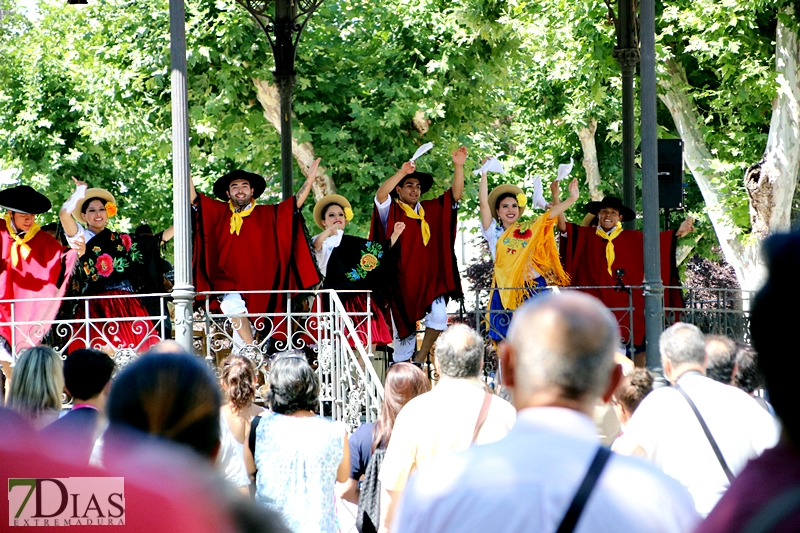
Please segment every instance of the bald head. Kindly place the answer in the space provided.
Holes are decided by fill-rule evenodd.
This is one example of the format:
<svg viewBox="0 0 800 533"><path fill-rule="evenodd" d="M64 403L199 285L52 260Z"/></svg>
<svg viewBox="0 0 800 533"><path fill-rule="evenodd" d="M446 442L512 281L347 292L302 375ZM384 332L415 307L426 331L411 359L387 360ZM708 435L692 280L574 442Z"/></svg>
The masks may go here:
<svg viewBox="0 0 800 533"><path fill-rule="evenodd" d="M565 294L539 297L526 304L514 314L507 341L513 353L515 397L536 394L546 389L566 400L592 403L604 393L609 384L614 366L614 352L620 338L617 325L612 313L596 298L577 292L570 292Z"/></svg>

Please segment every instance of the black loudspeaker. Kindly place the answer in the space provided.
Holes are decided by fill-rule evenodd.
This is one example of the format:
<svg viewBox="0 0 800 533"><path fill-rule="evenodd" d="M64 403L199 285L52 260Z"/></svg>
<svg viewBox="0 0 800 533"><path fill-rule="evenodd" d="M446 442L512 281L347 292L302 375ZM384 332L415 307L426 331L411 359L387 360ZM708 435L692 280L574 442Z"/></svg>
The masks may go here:
<svg viewBox="0 0 800 533"><path fill-rule="evenodd" d="M683 208L683 177L684 173L683 154L683 141L679 139L658 139L658 168L659 208Z"/></svg>

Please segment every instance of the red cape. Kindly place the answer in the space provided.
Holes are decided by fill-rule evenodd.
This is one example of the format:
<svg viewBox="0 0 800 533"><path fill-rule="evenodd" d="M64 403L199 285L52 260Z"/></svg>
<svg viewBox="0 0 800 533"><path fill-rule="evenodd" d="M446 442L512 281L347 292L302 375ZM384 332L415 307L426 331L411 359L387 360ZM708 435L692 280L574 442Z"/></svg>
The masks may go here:
<svg viewBox="0 0 800 533"><path fill-rule="evenodd" d="M284 290L295 291L309 288L321 282L306 236L303 217L295 207L295 197L273 205L257 205L249 216L244 218L239 235L231 234L229 204L198 193L197 205L198 209L194 235L193 264L196 291L224 291L237 292L257 290ZM270 294L243 294L249 313L261 313L283 311L286 307L286 293Z"/></svg>
<svg viewBox="0 0 800 533"><path fill-rule="evenodd" d="M596 227L583 227L570 222L567 226L567 238L561 240L560 251L565 269L572 279L571 286L616 286L617 280L609 274L605 252L607 241L596 235ZM623 283L627 286L642 286L644 276L643 233L635 230L624 230L614 239L615 260L611 270L624 269ZM680 286L675 256L676 243L675 230L660 232L660 254L662 283L666 286ZM644 298L642 289L632 289L634 346L642 346L645 337ZM627 292L610 289L584 289L584 291L598 298L609 308L627 308L629 304L629 297ZM630 336L631 318L626 310L614 311L625 343L629 342ZM683 307L683 298L679 289L666 289L664 293L664 307Z"/></svg>
<svg viewBox="0 0 800 533"><path fill-rule="evenodd" d="M432 235L426 247L422 242L421 221L408 218L395 200L391 203L385 232L376 206L373 213L370 240L382 242L390 238L395 222L403 222L407 225L395 246L399 246L396 275L390 276L390 307L400 338L404 338L416 332L416 321L423 318L437 297L458 298L463 296L454 248L457 226L457 212L452 192L449 188L442 196L421 202Z"/></svg>
<svg viewBox="0 0 800 533"><path fill-rule="evenodd" d="M76 251L66 249L53 237L41 230L28 242L31 252L28 259L22 259L16 268L11 265L11 247L13 240L7 230L5 221L0 219L0 300L44 298L62 298L69 285L69 281L77 255ZM53 320L57 314L62 301L56 299L47 301L22 301L14 304L14 318L15 322L30 321L38 322ZM14 339L16 351L37 345L50 328L33 325L20 325L15 328ZM11 322L11 303L0 304L0 322ZM0 327L0 334L12 345L11 327Z"/></svg>

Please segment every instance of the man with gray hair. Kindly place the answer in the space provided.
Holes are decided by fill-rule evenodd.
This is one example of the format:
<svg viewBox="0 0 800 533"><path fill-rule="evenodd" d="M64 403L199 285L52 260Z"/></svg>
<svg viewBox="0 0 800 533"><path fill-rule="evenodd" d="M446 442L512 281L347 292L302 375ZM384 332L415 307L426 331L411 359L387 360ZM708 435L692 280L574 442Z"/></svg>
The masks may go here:
<svg viewBox="0 0 800 533"><path fill-rule="evenodd" d="M612 454L601 446L591 415L597 400L609 401L623 373L613 359L619 332L614 315L595 297L576 292L533 299L515 313L506 342L499 346L504 384L512 389L517 413L517 422L505 439L439 459L422 466L409 480L392 533L428 532L623 531L676 533L691 531L699 521L690 496L681 485L642 460Z"/></svg>
<svg viewBox="0 0 800 533"><path fill-rule="evenodd" d="M697 511L704 516L708 514L748 461L776 444L779 434L777 422L744 392L706 377L707 357L704 335L696 326L677 322L663 332L660 339L661 359L665 377L673 386L655 390L645 398L630 420L625 431L627 448L617 451L645 456L686 487L693 497Z"/></svg>
<svg viewBox="0 0 800 533"><path fill-rule="evenodd" d="M441 378L433 390L411 400L402 409L395 420L390 440L381 468L379 478L382 487L381 510L381 527L383 531L390 524L397 502L405 487L409 474L421 465L436 457L467 449L473 444L482 444L496 441L504 437L515 421L514 407L503 399L488 392L479 377L482 371L485 346L483 338L465 324L450 326L438 339L435 350L435 367Z"/></svg>

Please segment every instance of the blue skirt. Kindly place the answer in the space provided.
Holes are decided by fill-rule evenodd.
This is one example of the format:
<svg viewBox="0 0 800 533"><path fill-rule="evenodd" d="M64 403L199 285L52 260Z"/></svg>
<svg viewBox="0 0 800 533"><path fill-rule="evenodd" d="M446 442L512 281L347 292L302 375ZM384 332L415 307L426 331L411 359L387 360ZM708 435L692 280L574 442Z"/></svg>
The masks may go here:
<svg viewBox="0 0 800 533"><path fill-rule="evenodd" d="M503 307L500 290L493 290L489 309L488 332L488 336L495 341L504 340L513 316L513 311L507 310ZM546 281L541 275L535 279L536 285L526 291L526 300L536 296L539 292L538 289L546 287Z"/></svg>

